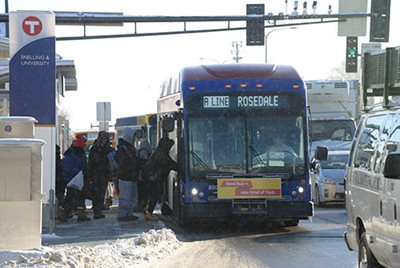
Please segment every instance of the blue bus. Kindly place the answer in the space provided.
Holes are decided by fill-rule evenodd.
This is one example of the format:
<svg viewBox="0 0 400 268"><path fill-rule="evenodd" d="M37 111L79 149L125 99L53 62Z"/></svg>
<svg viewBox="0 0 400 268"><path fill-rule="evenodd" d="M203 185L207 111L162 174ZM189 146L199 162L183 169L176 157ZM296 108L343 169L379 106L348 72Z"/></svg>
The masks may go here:
<svg viewBox="0 0 400 268"><path fill-rule="evenodd" d="M304 83L295 69L289 66L264 64L223 64L189 67L183 68L178 75L164 82L161 95L158 101L158 138L166 136L176 141L170 153L179 163L179 171L171 172L165 186L166 193L165 198L169 207L181 223L204 219L227 219L260 220L265 222L278 221L286 225L297 225L300 219L306 219L314 213L310 195L308 144L308 125L306 95Z"/></svg>

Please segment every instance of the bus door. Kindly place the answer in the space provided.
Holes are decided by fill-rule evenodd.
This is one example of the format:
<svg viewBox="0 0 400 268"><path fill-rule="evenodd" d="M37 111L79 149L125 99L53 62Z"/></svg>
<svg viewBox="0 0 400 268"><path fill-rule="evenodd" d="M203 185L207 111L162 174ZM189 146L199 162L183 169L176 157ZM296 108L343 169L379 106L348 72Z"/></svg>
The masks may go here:
<svg viewBox="0 0 400 268"><path fill-rule="evenodd" d="M180 128L182 128L181 124L181 120L177 120L172 116L165 116L160 119L161 133L161 137L159 138L167 137L171 139L175 142L169 153L171 158L179 163L178 158L178 152L179 140L178 135L179 131L177 126L179 121ZM165 192L165 199L167 202L170 209L173 210L174 208L174 194L178 191L174 190L175 186L175 182L178 181L177 177L179 173L175 171L171 171L166 182L164 186Z"/></svg>

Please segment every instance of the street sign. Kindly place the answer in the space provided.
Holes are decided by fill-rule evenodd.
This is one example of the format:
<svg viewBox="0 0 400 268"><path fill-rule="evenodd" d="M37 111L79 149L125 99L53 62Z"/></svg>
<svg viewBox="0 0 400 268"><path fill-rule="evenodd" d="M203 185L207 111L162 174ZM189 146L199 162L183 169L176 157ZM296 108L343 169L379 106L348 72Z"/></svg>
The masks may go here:
<svg viewBox="0 0 400 268"><path fill-rule="evenodd" d="M361 53L362 57L365 53L371 53L381 51L381 43L362 43L361 46Z"/></svg>
<svg viewBox="0 0 400 268"><path fill-rule="evenodd" d="M111 121L111 102L97 102L97 121L101 122L102 121Z"/></svg>
<svg viewBox="0 0 400 268"><path fill-rule="evenodd" d="M264 35L265 31L264 24L264 19L253 19L251 20L247 20L246 25L246 36L247 42L246 42L248 46L257 46L255 45L263 46L264 44ZM247 15L264 15L265 13L265 9L264 4L247 4Z"/></svg>
<svg viewBox="0 0 400 268"><path fill-rule="evenodd" d="M57 122L56 99L56 62L55 13L48 11L14 11L9 14L10 24L10 60L9 64L10 98L10 116L33 116L38 122L37 127L35 129L35 138L46 141L43 147L43 182L41 187L43 195L43 212L37 216L42 215L41 225L51 231L54 227L54 213L52 213L54 207L55 163L54 159L55 153L57 132L56 129Z"/></svg>
<svg viewBox="0 0 400 268"><path fill-rule="evenodd" d="M390 0L371 0L371 9L370 32L370 42L389 42L390 10Z"/></svg>
<svg viewBox="0 0 400 268"><path fill-rule="evenodd" d="M366 31L367 17L360 17L358 18L347 18L346 21L338 23L338 36L366 36ZM368 4L368 0L339 0L339 14L362 13L367 13Z"/></svg>
<svg viewBox="0 0 400 268"><path fill-rule="evenodd" d="M38 120L38 125L45 125L56 126L56 92L55 35L55 15L53 12L41 11L18 11L10 13L10 115L16 116L31 116Z"/></svg>

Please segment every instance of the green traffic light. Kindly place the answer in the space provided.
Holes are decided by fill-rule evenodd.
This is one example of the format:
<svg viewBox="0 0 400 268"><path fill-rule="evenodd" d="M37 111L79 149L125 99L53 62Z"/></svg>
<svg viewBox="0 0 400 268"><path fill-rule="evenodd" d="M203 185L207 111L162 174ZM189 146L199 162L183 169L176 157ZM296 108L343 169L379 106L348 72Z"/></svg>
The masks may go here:
<svg viewBox="0 0 400 268"><path fill-rule="evenodd" d="M357 52L356 53L356 49L352 48L349 48L348 50L348 54L351 56L355 56Z"/></svg>

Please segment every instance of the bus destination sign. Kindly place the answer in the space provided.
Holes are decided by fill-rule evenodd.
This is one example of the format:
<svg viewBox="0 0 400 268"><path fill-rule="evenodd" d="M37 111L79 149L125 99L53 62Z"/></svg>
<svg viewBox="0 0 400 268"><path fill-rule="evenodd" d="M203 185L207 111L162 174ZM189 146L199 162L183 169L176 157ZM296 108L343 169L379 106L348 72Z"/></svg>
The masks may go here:
<svg viewBox="0 0 400 268"><path fill-rule="evenodd" d="M203 108L209 109L220 108L288 108L288 100L287 96L275 95L253 95L251 96L203 96Z"/></svg>
<svg viewBox="0 0 400 268"><path fill-rule="evenodd" d="M203 108L229 108L229 96L204 96L203 99Z"/></svg>

